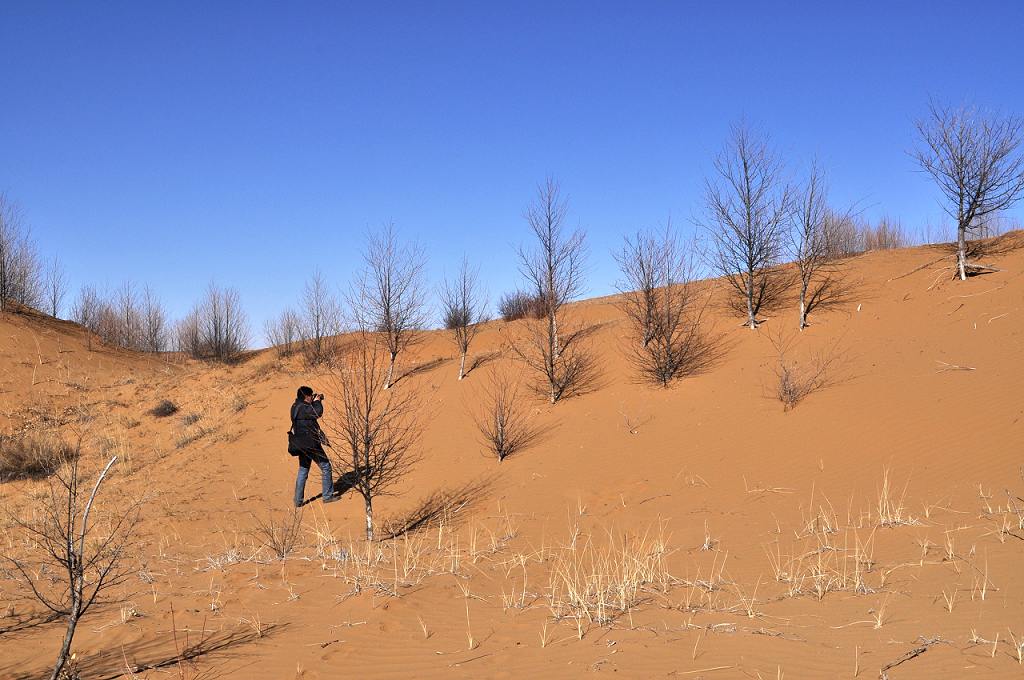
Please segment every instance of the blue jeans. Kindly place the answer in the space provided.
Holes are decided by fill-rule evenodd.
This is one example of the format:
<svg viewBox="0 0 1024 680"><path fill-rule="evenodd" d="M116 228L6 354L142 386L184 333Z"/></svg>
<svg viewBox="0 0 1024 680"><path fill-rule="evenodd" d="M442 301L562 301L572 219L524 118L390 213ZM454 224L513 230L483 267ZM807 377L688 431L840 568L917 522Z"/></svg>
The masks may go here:
<svg viewBox="0 0 1024 680"><path fill-rule="evenodd" d="M299 466L295 489L295 505L303 504L305 488L312 461L316 461L320 469L322 480L322 493L324 498L330 497L333 493L333 480L331 463L327 457L322 454L312 457L304 453L298 456Z"/></svg>

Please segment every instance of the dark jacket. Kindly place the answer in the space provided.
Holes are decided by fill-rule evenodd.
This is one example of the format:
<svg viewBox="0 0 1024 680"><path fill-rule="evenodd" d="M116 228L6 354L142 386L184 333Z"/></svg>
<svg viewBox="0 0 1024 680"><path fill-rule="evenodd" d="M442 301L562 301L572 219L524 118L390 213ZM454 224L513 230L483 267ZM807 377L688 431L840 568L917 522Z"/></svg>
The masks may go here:
<svg viewBox="0 0 1024 680"><path fill-rule="evenodd" d="M323 403L318 401L308 404L301 400L297 400L292 404L290 416L293 422L293 431L303 447L310 450L309 455L324 454L322 446L326 440L318 421L323 415Z"/></svg>

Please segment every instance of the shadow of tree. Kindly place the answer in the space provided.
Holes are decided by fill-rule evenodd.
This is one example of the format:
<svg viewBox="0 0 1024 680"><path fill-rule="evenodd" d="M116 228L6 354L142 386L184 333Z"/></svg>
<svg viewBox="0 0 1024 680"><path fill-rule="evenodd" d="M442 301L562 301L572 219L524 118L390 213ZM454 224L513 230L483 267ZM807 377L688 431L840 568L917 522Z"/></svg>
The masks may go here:
<svg viewBox="0 0 1024 680"><path fill-rule="evenodd" d="M455 524L487 497L493 488L495 476L489 475L466 483L457 487L437 490L420 500L413 509L401 516L387 519L382 523L384 540L392 539L417 531L434 527L443 522L447 524Z"/></svg>
<svg viewBox="0 0 1024 680"><path fill-rule="evenodd" d="M283 629L287 624L263 625L258 632L245 626L201 636L199 641L191 643L186 635L183 641L178 639L176 631L171 641L167 635L142 639L80 658L77 669L83 676L103 680L131 677L135 674L173 668L185 677L215 677L209 673L198 674L195 667L198 659L215 655L219 662L238 657L231 653L237 648L271 636ZM8 676L15 680L27 680L40 677L39 670L32 672L21 672ZM0 667L0 675L6 670Z"/></svg>
<svg viewBox="0 0 1024 680"><path fill-rule="evenodd" d="M503 352L497 351L493 351L475 356L470 363L465 372L465 376L469 376L473 371L483 367L501 356Z"/></svg>
<svg viewBox="0 0 1024 680"><path fill-rule="evenodd" d="M26 614L18 615L13 614L6 616L2 619L3 624L0 628L0 636L6 636L15 637L17 633L22 633L53 622L59 619L59 616L51 612L34 612Z"/></svg>
<svg viewBox="0 0 1024 680"><path fill-rule="evenodd" d="M864 282L837 274L831 274L828 278L813 285L807 302L807 314L823 311L846 304L851 303L855 297L854 293L862 293L864 289Z"/></svg>
<svg viewBox="0 0 1024 680"><path fill-rule="evenodd" d="M392 381L392 386L398 383L403 379L429 372L453 361L451 358L437 357L437 358L414 365Z"/></svg>

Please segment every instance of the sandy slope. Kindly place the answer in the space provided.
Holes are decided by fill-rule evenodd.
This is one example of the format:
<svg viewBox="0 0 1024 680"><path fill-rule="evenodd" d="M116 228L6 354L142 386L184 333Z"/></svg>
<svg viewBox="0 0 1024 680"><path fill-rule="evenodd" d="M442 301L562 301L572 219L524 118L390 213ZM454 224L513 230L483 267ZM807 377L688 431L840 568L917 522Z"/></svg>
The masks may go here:
<svg viewBox="0 0 1024 680"><path fill-rule="evenodd" d="M259 521L287 514L295 462L282 451L287 409L297 384L328 385L327 380L265 352L232 369L171 364L109 351L86 352L78 329L18 317L2 320L4 426L11 429L32 415L29 405L92 407L108 450L131 453L107 493L116 498L151 492L133 565L138 574L83 623L76 647L90 678L115 676L129 664L158 664L189 644L224 647L183 666L148 673L149 677L317 678L350 677L561 677L614 672L623 677L796 678L878 677L879 669L927 643L927 650L888 671L891 678L1020 677L1013 639L1024 643L1024 526L1012 507L1024 508L1024 400L1019 396L1024 376L1024 249L992 258L1004 271L960 283L947 280L936 249L922 248L860 256L849 263L850 300L817 316L795 343L798 358L834 346L841 357L829 384L786 413L773 397L771 333L795 327L795 315L785 309L754 333L723 312L713 314L724 354L710 370L665 390L635 383L620 350L625 325L610 299L580 302L574 313L602 327L594 339L602 374L596 390L551 406L533 399L534 421L546 431L536 445L499 465L483 455L470 419L487 366L459 384L448 338L434 333L418 348L415 363L430 367L400 381L396 389L421 389L428 413L422 461L395 497L380 501L377 515L401 518L429 497L450 499L449 512L421 531L370 547L360 540L362 505L353 493L334 506L307 505L299 549L285 561L274 560L255 530ZM0 677L35 677L59 643L59 625L11 630L31 608L11 580L0 580ZM645 570L645 584L626 595L632 606L573 618L560 574L575 570L577 585L598 572L613 587L615 568L593 565L603 554ZM197 424L211 431L179 449L175 444L187 429L178 416L160 421L143 412L164 396L205 417ZM477 353L496 351L518 328L496 321L479 336ZM36 482L2 486L3 504L27 513ZM55 379L24 390L39 359ZM890 508L878 508L887 473ZM315 469L306 494L317 493Z"/></svg>

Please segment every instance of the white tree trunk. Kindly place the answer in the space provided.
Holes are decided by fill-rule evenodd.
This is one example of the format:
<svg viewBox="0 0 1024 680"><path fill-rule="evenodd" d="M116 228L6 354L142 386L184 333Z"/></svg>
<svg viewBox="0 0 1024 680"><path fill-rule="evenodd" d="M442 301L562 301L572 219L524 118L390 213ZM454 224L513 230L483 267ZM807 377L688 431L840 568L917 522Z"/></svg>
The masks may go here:
<svg viewBox="0 0 1024 680"><path fill-rule="evenodd" d="M385 380L384 389L388 389L391 387L395 362L396 355L391 353L387 375Z"/></svg>
<svg viewBox="0 0 1024 680"><path fill-rule="evenodd" d="M966 227L962 225L958 225L957 261L958 275L960 280L966 280L967 276L966 231Z"/></svg>
<svg viewBox="0 0 1024 680"><path fill-rule="evenodd" d="M806 296L807 286L805 285L801 287L800 302L800 309L799 328L801 331L807 326L806 317L807 319L806 300Z"/></svg>
<svg viewBox="0 0 1024 680"><path fill-rule="evenodd" d="M373 518L372 499L368 498L365 501L366 537L368 541L374 541Z"/></svg>

